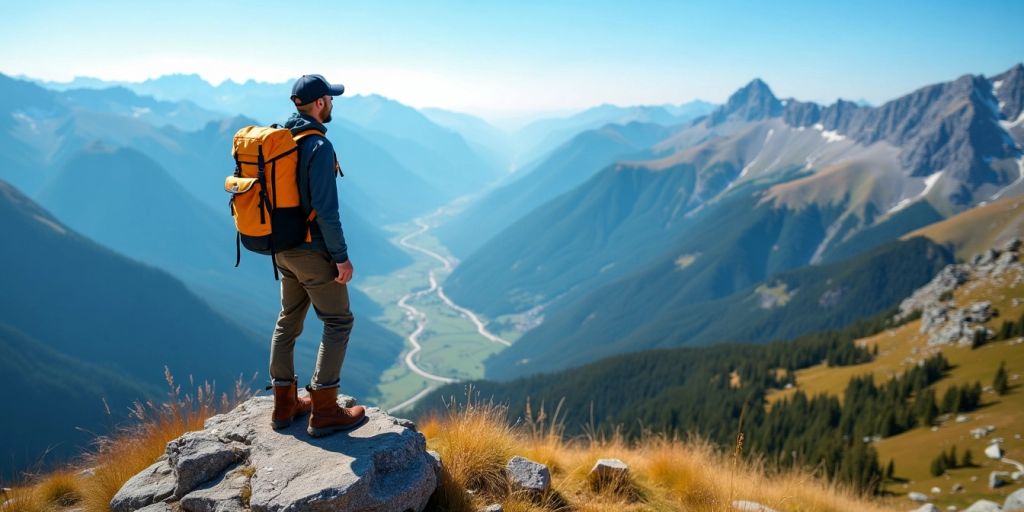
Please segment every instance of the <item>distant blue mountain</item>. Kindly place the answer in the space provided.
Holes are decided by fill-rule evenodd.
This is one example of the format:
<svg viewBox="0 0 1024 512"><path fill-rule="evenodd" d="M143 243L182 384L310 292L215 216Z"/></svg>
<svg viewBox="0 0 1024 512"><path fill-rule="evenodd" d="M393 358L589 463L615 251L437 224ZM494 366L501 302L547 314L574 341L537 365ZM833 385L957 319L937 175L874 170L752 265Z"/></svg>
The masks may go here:
<svg viewBox="0 0 1024 512"><path fill-rule="evenodd" d="M671 129L656 124L633 122L626 125L610 125L580 133L552 152L534 167L517 173L518 179L493 190L437 230L438 235L455 255L464 258L489 241L494 236L548 201L571 190L619 159L647 157L646 149L671 135Z"/></svg>
<svg viewBox="0 0 1024 512"><path fill-rule="evenodd" d="M155 126L169 125L185 131L199 130L208 123L228 117L224 113L206 109L189 100L171 101L161 101L148 96L141 96L127 88L118 86L104 89L70 89L60 94L60 101L72 109L81 109L99 113L116 114L144 121Z"/></svg>
<svg viewBox="0 0 1024 512"><path fill-rule="evenodd" d="M526 167L582 131L598 128L607 124L627 124L631 122L652 123L668 126L682 124L709 113L716 107L712 104L698 100L681 105L641 106L629 106L625 107L607 104L593 107L568 117L542 119L533 122L520 129L514 134L519 167Z"/></svg>
<svg viewBox="0 0 1024 512"><path fill-rule="evenodd" d="M24 436L5 435L0 441L2 453L15 454L27 449L36 456L56 444L58 456L67 456L93 437L89 432L101 432L126 415L127 405L134 399L157 398L163 389L165 365L183 383L191 376L216 383L219 390L228 391L239 376L249 379L257 372L265 377L268 345L261 336L210 308L208 303L167 272L120 255L85 238L61 222L8 184L0 181L0 230L8 242L0 253L0 263L8 270L0 299L0 352L15 353L0 358L0 369L8 380L9 399L18 402L19 413L0 415L4 433L21 432ZM31 429L8 424L12 420L22 423L29 417Z"/></svg>
<svg viewBox="0 0 1024 512"><path fill-rule="evenodd" d="M515 150L514 142L511 134L499 129L481 118L467 114L438 108L423 108L419 111L436 124L452 129L459 133L476 152L486 159L493 161L499 169L510 169Z"/></svg>
<svg viewBox="0 0 1024 512"><path fill-rule="evenodd" d="M412 171L430 187L421 187L418 183L399 176L387 176L391 187L420 191L421 198L403 197L400 189L394 202L401 213L383 215L391 221L402 220L459 196L476 190L497 178L501 171L501 164L488 156L479 154L455 131L435 124L414 109L378 95L364 96L345 95L335 103L334 122L328 126L335 144L340 144L342 130L386 151L391 159ZM248 81L240 84L229 80L215 86L193 74L172 74L138 83L120 82L97 82L91 78L64 83L42 82L45 86L65 89L75 87L119 86L161 100L188 101L210 110L244 116L265 124L283 121L295 110L289 99L291 82L275 83ZM352 158L371 168L377 168L377 162L368 162L357 156ZM349 152L360 151L350 145ZM378 196L375 201L387 201ZM380 175L376 172L363 175Z"/></svg>

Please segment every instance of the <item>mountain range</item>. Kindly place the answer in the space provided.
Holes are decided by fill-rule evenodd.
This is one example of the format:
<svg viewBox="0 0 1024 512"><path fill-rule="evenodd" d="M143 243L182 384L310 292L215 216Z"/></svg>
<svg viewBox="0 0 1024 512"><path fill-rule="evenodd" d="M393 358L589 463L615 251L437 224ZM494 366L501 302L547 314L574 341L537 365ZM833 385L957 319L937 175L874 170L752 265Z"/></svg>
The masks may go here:
<svg viewBox="0 0 1024 512"><path fill-rule="evenodd" d="M764 81L754 80L733 94L725 104L646 149L653 157L621 160L594 171L587 181L524 215L463 260L445 284L451 298L494 317L543 307L544 322L561 328L547 336L543 327L527 333L516 343L535 347L559 344L563 349L548 354L546 361L578 361L590 346L617 342L624 321L631 328L657 329L659 311L677 312L727 297L750 286L765 285L772 275L801 267L846 260L916 229L996 199L1023 193L1019 97L1024 91L1024 66L1018 65L994 77L966 75L950 82L928 86L874 108L843 101L827 106L776 98ZM503 376L529 373L528 367L512 365L524 355L515 350L496 355L487 367ZM660 347L694 342L686 329L649 342ZM619 307L598 316L594 306L607 303L611 296ZM562 345L567 333L584 331L590 335ZM489 204L502 204L497 196Z"/></svg>
<svg viewBox="0 0 1024 512"><path fill-rule="evenodd" d="M739 89L722 105L599 106L572 116L536 121L510 134L473 116L439 109L417 110L379 95L347 96L337 103L329 132L345 175L338 181L342 219L358 275L394 273L412 262L382 226L409 221L449 204L463 208L435 232L460 262L442 285L453 301L485 315L498 330L521 329L514 316L528 312L543 320L485 363L490 380L563 370L635 351L730 342L762 343L843 328L885 311L948 265L1021 230L1019 198L1024 192L1024 64L994 76L969 75L916 90L878 106L841 100L828 106L778 96L759 78ZM264 372L266 343L277 309L277 291L267 258L243 253L241 268L233 268L233 236L221 184L233 165L228 149L235 130L249 124L280 120L288 113L287 84L225 82L217 86L186 74L133 83L85 80L47 85L0 76L0 181L0 210L6 211L4 234L26 242L7 255L18 272L0 306L0 353L9 354L1 369L24 382L75 367L75 375L32 391L35 402L60 392L74 398L85 428L103 428L110 419L89 408L102 397L121 412L132 399L159 394L163 363L173 371L224 382L241 372ZM399 360L405 341L371 319L384 311L360 290L358 278L349 291L358 321L342 378L347 393L373 398L379 376ZM307 373L316 355L317 332L300 337L296 357L299 373ZM46 438L80 440L53 424L26 447L26 456ZM111 328L108 311L131 312L132 318ZM145 326L174 325L153 337ZM215 339L210 357L193 357Z"/></svg>
<svg viewBox="0 0 1024 512"><path fill-rule="evenodd" d="M0 130L6 136L0 161L3 165L5 210L24 212L26 218L5 214L4 234L18 241L19 249L45 251L41 256L9 251L12 266L21 269L18 279L6 281L0 328L5 373L20 383L35 383L20 417L37 417L44 426L5 417L4 431L25 442L5 446L16 468L28 467L58 439L46 463L78 453L94 432L105 432L124 419L130 402L158 397L163 389L164 364L179 378L211 379L228 391L238 376L265 378L267 341L276 318L278 289L267 258L245 253L241 267L233 269L234 237L222 187L223 177L231 172L230 141L235 130L255 120L208 111L187 101L142 96L124 88L54 91L0 75ZM413 261L396 247L379 226L386 221L404 220L447 199L375 144L355 133L365 129L342 122L330 126L346 176L339 181L344 228L359 275L386 274ZM396 361L404 346L402 338L371 320L381 308L354 286L349 295L359 320L347 355L345 392L372 398L378 377ZM296 371L310 375L320 335L312 329L297 340ZM74 402L72 407L41 410L34 404L50 404L61 393ZM141 326L166 325L168 314L179 325L153 336ZM202 358L195 357L208 339L219 340ZM132 316L129 322L110 323L110 314ZM88 272L89 279L72 279L67 272ZM79 418L73 425L59 420L54 414ZM59 234L57 243L38 237L50 232ZM157 297L170 303L156 306ZM452 133L434 126L436 133Z"/></svg>
<svg viewBox="0 0 1024 512"><path fill-rule="evenodd" d="M130 402L157 396L165 389L164 370L165 366L183 383L191 376L216 384L219 390L230 391L240 376L246 383L265 366L268 347L260 335L229 320L167 272L137 262L97 244L75 232L8 184L0 182L0 221L4 235L12 241L0 257L8 270L0 300L3 350L12 356L1 358L5 375L26 377L14 380L8 388L9 403L18 404L19 414L3 414L4 435L0 443L5 453L17 454L19 463L31 462L59 439L53 455L67 456L91 439L91 434L125 418Z"/></svg>

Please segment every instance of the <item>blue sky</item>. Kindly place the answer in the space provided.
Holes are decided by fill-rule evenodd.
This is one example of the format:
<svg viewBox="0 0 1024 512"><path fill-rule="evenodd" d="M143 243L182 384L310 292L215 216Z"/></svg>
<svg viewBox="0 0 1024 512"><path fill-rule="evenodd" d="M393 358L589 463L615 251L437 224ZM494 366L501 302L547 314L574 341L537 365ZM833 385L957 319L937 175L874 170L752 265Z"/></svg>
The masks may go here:
<svg viewBox="0 0 1024 512"><path fill-rule="evenodd" d="M195 72L216 83L224 79L282 81L304 73L320 72L356 93L379 93L418 107L436 106L488 115L576 109L602 103L628 104L679 103L699 98L718 103L755 76L764 79L779 96L828 102L840 97L880 103L924 85L970 73L995 74L1024 59L1024 1L831 1L809 2L696 1L342 2L293 2L107 1L91 2L42 0L7 9L0 21L0 72L56 80L85 75L109 79L138 80L174 72Z"/></svg>

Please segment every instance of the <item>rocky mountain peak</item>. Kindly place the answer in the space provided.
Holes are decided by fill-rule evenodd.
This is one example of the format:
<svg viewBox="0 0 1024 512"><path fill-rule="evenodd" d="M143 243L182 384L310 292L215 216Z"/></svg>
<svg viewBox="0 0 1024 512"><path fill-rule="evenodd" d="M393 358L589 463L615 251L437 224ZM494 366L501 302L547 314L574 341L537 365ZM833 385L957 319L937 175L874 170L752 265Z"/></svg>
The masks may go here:
<svg viewBox="0 0 1024 512"><path fill-rule="evenodd" d="M783 105L776 97L766 83L758 78L756 78L731 95L725 105L720 107L710 114L708 122L712 126L719 124L728 120L745 121L754 121L782 115Z"/></svg>
<svg viewBox="0 0 1024 512"><path fill-rule="evenodd" d="M1009 70L991 78L992 92L998 100L1000 111L1004 120L1016 121L1024 110L1024 64L1018 63Z"/></svg>

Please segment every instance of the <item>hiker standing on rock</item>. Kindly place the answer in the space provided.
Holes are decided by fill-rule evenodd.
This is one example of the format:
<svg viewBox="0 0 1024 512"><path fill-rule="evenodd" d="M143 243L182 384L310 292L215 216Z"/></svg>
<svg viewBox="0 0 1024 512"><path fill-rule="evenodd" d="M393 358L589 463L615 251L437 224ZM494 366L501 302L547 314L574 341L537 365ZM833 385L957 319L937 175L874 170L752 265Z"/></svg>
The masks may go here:
<svg viewBox="0 0 1024 512"><path fill-rule="evenodd" d="M310 412L308 434L317 437L358 426L365 419L365 407L342 408L337 403L340 374L353 324L353 316L350 310L347 284L352 278L354 270L349 258L339 215L339 205L335 181L340 171L332 144L325 136L327 123L332 120L333 97L343 95L344 85L331 85L322 75L304 75L293 84L291 99L298 110L284 124L296 138L298 147L297 172L301 207L315 217L309 224L307 239L297 247L274 253L274 262L281 274L281 309L271 341L270 372L274 394L273 429L285 428L296 418ZM311 303L323 326L323 333L308 396L299 397L293 359L295 340L303 330L303 322ZM316 131L312 135L298 136L311 130Z"/></svg>

